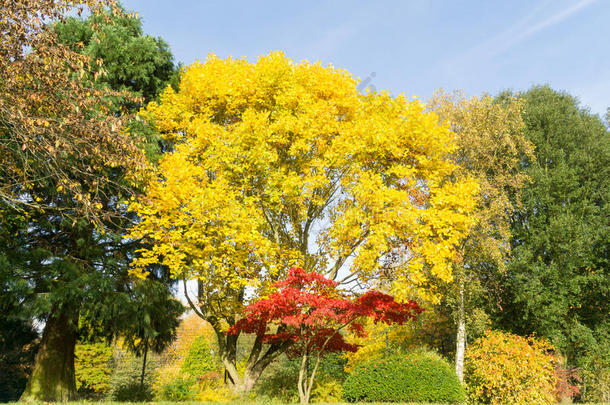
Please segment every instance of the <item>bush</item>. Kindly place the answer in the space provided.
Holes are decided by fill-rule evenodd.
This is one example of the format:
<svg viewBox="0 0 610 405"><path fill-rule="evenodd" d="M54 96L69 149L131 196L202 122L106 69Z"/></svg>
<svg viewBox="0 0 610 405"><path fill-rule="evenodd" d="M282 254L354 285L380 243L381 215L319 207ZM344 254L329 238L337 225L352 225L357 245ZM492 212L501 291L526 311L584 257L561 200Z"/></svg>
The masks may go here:
<svg viewBox="0 0 610 405"><path fill-rule="evenodd" d="M210 347L204 335L201 335L194 340L189 349L182 365L181 371L185 374L195 379L217 369L217 362L210 350Z"/></svg>
<svg viewBox="0 0 610 405"><path fill-rule="evenodd" d="M555 402L555 392L556 382L555 367L556 361L552 353L553 347L544 340L532 338L526 338L498 331L488 331L485 336L478 339L469 347L466 354L465 371L465 381L467 385L469 398L473 401L479 403L504 404L547 404Z"/></svg>
<svg viewBox="0 0 610 405"><path fill-rule="evenodd" d="M385 358L375 359L358 366L354 370L347 378L343 387L343 398L349 402L429 402L436 403L440 402L451 403L463 402L465 398L464 391L452 367L436 353L420 351L408 354L394 355Z"/></svg>
<svg viewBox="0 0 610 405"><path fill-rule="evenodd" d="M110 387L110 378L112 373L113 359L113 349L110 345L103 343L78 343L75 348L75 377L77 390L81 398L96 399L101 399L108 391Z"/></svg>

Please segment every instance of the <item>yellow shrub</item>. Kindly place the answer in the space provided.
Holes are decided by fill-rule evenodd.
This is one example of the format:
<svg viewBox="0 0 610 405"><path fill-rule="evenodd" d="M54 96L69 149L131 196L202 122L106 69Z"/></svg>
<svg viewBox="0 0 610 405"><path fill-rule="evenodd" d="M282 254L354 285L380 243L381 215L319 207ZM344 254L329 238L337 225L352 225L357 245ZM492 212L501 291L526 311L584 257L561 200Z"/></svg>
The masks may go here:
<svg viewBox="0 0 610 405"><path fill-rule="evenodd" d="M467 384L469 398L476 403L505 404L549 404L555 402L555 393L556 379L554 368L556 360L553 354L553 347L545 340L531 337L527 338L498 331L488 331L484 337L478 339L468 348L465 366L465 380Z"/></svg>

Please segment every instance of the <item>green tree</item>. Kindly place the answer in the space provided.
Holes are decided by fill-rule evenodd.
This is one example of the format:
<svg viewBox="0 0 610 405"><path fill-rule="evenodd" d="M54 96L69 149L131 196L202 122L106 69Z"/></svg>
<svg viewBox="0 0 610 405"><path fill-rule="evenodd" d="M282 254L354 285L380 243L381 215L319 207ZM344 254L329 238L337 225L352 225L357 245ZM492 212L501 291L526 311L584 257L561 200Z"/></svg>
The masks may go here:
<svg viewBox="0 0 610 405"><path fill-rule="evenodd" d="M73 2L44 2L32 1L3 3L1 24L2 32L0 71L0 234L0 276L8 287L18 286L19 304L15 311L28 319L37 318L45 323L34 367L22 399L49 400L65 400L75 397L74 351L77 339L111 339L119 335L136 338L149 337L154 345L167 341L183 308L171 297L162 268L153 269L148 280L135 282L127 275L127 268L140 241L122 239L122 232L136 217L126 212L125 201L138 192L147 164L143 150L150 140L135 131L124 131L124 124L130 120L128 107L117 109L116 104L127 107L137 104L136 96L145 89L116 87L110 74L98 75L88 55L75 52L60 42L52 26L42 26L40 21L61 20ZM112 18L101 18L95 28L111 30L115 23ZM94 15L109 15L101 6L113 6L112 2L95 2ZM136 311L152 302L159 307L154 311ZM168 79L164 72L162 77L148 82L155 83ZM166 50L160 49L162 59L167 59ZM114 8L110 15L119 15L121 10Z"/></svg>
<svg viewBox="0 0 610 405"><path fill-rule="evenodd" d="M7 276L4 272L0 272L0 402L8 402L18 400L21 393L24 389L33 364L37 346L38 335L30 319L20 307L24 289L23 282ZM4 258L0 254L0 270L4 266L3 262Z"/></svg>
<svg viewBox="0 0 610 405"><path fill-rule="evenodd" d="M181 370L190 377L194 379L202 376L207 372L213 371L219 369L219 361L216 360L211 352L210 347L204 334L195 339L191 345L182 365Z"/></svg>
<svg viewBox="0 0 610 405"><path fill-rule="evenodd" d="M556 346L571 365L586 365L587 359L594 355L610 359L610 213L610 133L601 118L580 106L576 97L544 87L535 87L520 95L525 101L524 119L526 136L536 147L536 159L524 159L523 165L532 182L524 188L522 197L523 207L513 216L511 225L513 256L505 280L506 286L501 325L521 335L535 334L547 338Z"/></svg>
<svg viewBox="0 0 610 405"><path fill-rule="evenodd" d="M99 61L93 65L89 73L100 79L95 82L101 86L107 86L114 90L126 90L132 94L141 97L144 104L154 99L173 80L178 80L177 71L169 46L163 39L144 34L141 18L120 8L119 10L110 10L104 13L94 13L85 19L73 17L65 19L53 26L60 42L68 46L75 52L85 55L93 61Z"/></svg>

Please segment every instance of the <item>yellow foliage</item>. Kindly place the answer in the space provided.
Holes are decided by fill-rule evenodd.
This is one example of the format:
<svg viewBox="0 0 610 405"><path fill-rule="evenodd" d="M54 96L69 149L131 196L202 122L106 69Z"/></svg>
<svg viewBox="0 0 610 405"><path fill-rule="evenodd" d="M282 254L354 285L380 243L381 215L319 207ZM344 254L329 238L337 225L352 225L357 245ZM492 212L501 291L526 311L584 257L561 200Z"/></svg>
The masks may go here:
<svg viewBox="0 0 610 405"><path fill-rule="evenodd" d="M506 404L551 404L556 402L555 391L557 380L555 369L558 360L553 353L555 349L547 340L531 337L527 338L498 331L488 331L485 336L478 339L469 347L468 352L465 375L469 396L475 403Z"/></svg>
<svg viewBox="0 0 610 405"><path fill-rule="evenodd" d="M489 96L466 98L460 93L448 94L439 91L431 100L430 106L439 116L440 122L449 125L456 134L456 142L459 147L455 157L459 164L458 172L463 176L470 176L476 179L480 186L480 197L472 214L476 218L476 222L463 245L460 265L466 264L471 268L482 262L491 262L503 271L510 248L510 215L514 211L513 200L519 203L520 190L528 180L527 175L519 169L523 157L533 158L534 145L525 138L523 131L525 125L522 119L523 101L513 97L509 97L501 102L496 102Z"/></svg>
<svg viewBox="0 0 610 405"><path fill-rule="evenodd" d="M176 278L197 278L205 291L207 310L216 314L234 314L244 296L237 291L263 289L293 264L331 275L354 273L366 282L383 275L394 281L394 292L404 299L414 291L434 297L435 293L427 288L429 278L451 281L455 248L474 223L471 215L478 192L477 181L460 174L449 156L457 149L453 132L420 102L384 92L360 94L356 88L357 80L346 71L307 62L295 63L279 52L273 52L252 64L243 59L209 57L205 63L196 62L182 70L179 92L168 88L157 103L151 103L143 113L176 148L161 159L157 178L148 184L145 197L129 205L142 219L131 231L130 238L147 238L151 243L134 262L134 273L144 274L146 267L156 262L167 266Z"/></svg>

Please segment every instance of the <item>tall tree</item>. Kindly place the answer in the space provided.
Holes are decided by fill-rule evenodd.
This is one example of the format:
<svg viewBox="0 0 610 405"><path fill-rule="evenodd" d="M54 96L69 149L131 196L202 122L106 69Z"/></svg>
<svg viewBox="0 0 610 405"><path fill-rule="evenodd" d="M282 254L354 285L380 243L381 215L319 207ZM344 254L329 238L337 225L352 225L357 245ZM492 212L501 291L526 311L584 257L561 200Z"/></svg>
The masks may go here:
<svg viewBox="0 0 610 405"><path fill-rule="evenodd" d="M475 318L476 304L482 296L500 297L502 275L505 271L510 252L510 217L519 205L519 194L527 179L520 166L524 158L533 159L533 146L523 135L522 102L515 98L507 97L497 103L489 96L466 98L458 93L448 95L440 92L430 101L431 108L438 113L441 121L448 124L456 135L458 148L454 155L459 171L478 180L480 187L478 202L473 214L477 221L459 247L459 256L454 265L455 282L450 287L444 301L452 306L457 329L455 362L457 375L463 381L464 356L467 334L467 319Z"/></svg>
<svg viewBox="0 0 610 405"><path fill-rule="evenodd" d="M78 336L93 330L108 338L121 332L130 333L131 324L124 321L126 317L150 315L133 313L133 303L155 299L162 302L165 317L177 317L180 310L166 288L145 290L155 295L139 293L142 283L133 283L127 273L127 267L137 243L121 239L121 232L134 217L126 212L125 200L136 193L148 167L144 151L140 147L141 137L124 129L128 110L117 115L116 102L134 100L133 94L101 85L94 73L101 62L78 53L59 41L53 25L43 25L56 20L62 21L75 2L2 2L1 28L2 32L0 74L0 208L3 214L0 218L0 271L12 284L20 286L20 309L44 321L44 329L32 373L22 399L65 400L75 397L74 346ZM114 7L113 2L91 2L93 14L108 16L105 6ZM103 18L98 25L112 24L111 18ZM145 283L152 283L160 277L158 273ZM111 16L121 12L113 7Z"/></svg>
<svg viewBox="0 0 610 405"><path fill-rule="evenodd" d="M523 191L523 206L513 217L511 226L513 255L505 281L507 286L504 310L500 320L502 325L519 334L536 334L550 339L570 364L584 366L592 356L604 357L607 365L610 358L610 222L610 133L600 118L581 106L574 97L542 85L519 95L525 100L524 120L526 137L536 146L536 158L523 161L526 172L532 181Z"/></svg>
<svg viewBox="0 0 610 405"><path fill-rule="evenodd" d="M471 224L470 214L478 187L475 181L459 176L449 155L455 148L452 134L433 113L424 113L424 104L384 93L359 94L355 79L345 71L310 63L295 63L276 51L252 63L239 59L210 57L205 63L196 63L183 70L179 91L165 90L158 103L148 104L147 115L167 139L176 143L175 151L163 157L158 177L148 185L146 195L131 206L143 218L132 231L132 238L147 238L151 244L135 262L136 273L155 263L167 265L176 278L200 280L199 301L193 308L216 329L221 357L235 390L247 391L263 370L286 347L272 343L264 350L261 338L255 340L244 376L236 369L236 336L223 333L239 319L241 307L282 277L293 264L344 283L395 277L395 292L403 297L409 287L423 287L429 276L449 280L454 249Z"/></svg>

